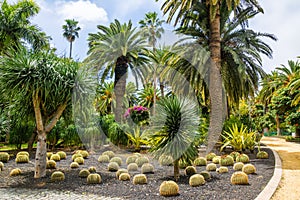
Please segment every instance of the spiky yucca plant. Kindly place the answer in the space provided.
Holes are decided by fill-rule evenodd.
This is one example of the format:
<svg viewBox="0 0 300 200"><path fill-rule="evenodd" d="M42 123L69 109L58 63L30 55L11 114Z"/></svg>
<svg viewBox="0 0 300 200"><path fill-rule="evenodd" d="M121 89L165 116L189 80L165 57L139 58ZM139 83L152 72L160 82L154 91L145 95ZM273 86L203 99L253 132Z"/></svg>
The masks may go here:
<svg viewBox="0 0 300 200"><path fill-rule="evenodd" d="M150 150L154 155L154 157L158 159L162 155L170 155L173 159L174 172L174 176L176 181L178 180L180 175L179 170L179 161L183 160L191 162L198 156L197 148L193 142L194 139L197 134L198 128L200 121L197 104L187 98L177 97L172 96L167 98L161 99L157 104L156 110L155 114L152 119L152 131L155 133L150 136L150 142L152 146Z"/></svg>
<svg viewBox="0 0 300 200"><path fill-rule="evenodd" d="M179 193L179 187L176 182L172 181L165 181L160 185L159 192L161 196L167 196L165 197L172 196L177 196Z"/></svg>

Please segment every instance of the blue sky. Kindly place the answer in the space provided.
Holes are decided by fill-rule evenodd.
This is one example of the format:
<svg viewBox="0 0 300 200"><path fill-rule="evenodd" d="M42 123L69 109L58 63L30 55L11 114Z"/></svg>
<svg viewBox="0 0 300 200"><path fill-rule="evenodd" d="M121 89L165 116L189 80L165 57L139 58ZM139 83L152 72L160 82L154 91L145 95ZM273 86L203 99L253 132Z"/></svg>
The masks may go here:
<svg viewBox="0 0 300 200"><path fill-rule="evenodd" d="M122 22L126 22L131 19L136 26L138 26L138 21L144 18L145 13L151 11L155 11L159 13L160 18L163 18L160 8L163 1L155 2L155 0L65 0L35 0L41 8L40 13L32 19L32 22L41 27L43 31L53 38L51 42L53 46L57 48L59 54L64 54L68 55L69 45L67 41L62 35L62 30L61 26L65 23L64 20L73 18L79 22L79 26L83 29L79 33L79 38L77 38L74 44L73 56L77 59L81 60L85 58L88 49L87 42L88 33L93 33L97 32L96 26L100 24L107 25L116 18ZM253 30L275 34L278 38L278 42L267 41L271 46L274 52L272 61L263 56L263 68L269 72L282 64L286 65L288 60L296 60L296 56L300 56L300 41L299 37L300 29L300 0L286 0L282 1L276 0L261 0L260 3L265 10L265 14L259 14L255 19L250 22L250 25ZM172 26L166 24L165 31L166 38L171 37Z"/></svg>

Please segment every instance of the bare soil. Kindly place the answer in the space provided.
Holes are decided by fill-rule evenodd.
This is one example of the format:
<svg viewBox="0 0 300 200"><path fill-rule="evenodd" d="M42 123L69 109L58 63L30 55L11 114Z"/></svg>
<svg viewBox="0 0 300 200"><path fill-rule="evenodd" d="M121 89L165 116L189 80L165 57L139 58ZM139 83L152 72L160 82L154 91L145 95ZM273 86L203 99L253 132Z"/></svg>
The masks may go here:
<svg viewBox="0 0 300 200"><path fill-rule="evenodd" d="M22 164L16 164L13 157L5 164L4 171L0 172L0 188L14 187L21 188L41 188L45 189L70 191L82 194L93 194L110 197L119 197L125 199L152 199L150 200L163 199L159 194L159 186L165 180L173 180L173 166L162 166L148 154L142 154L150 159L150 163L155 166L155 170L154 174L147 174L148 184L142 185L135 185L130 181L120 181L116 179L115 172L109 172L107 169L107 163L99 163L97 160L99 155L106 150L110 150L110 148L106 147L90 155L85 161L84 165L81 165L79 169L71 169L70 166L72 152L67 152L67 159L57 162L57 169L55 170L47 170L47 176L40 179L34 179L34 154L31 158L30 163ZM257 172L256 174L249 175L249 185L231 185L230 180L233 171L232 167L228 167L230 173L220 174L211 171L212 179L207 181L205 185L198 187L191 187L189 184L189 177L184 175L184 169L181 170L181 176L179 181L180 195L171 198L174 199L206 199L204 200L213 199L250 200L255 199L264 188L272 177L274 170L274 155L270 149L265 149L269 154L269 159L255 159L255 154L257 151L248 154L250 158L250 162L256 166ZM102 178L102 184L94 185L87 184L86 179L78 176L79 171L84 168L88 168L94 165ZM61 182L50 182L51 173L56 170L64 171L66 179ZM115 156L120 156L123 161L122 168L127 168L126 159L131 153L118 150ZM9 173L12 169L19 167L22 171L21 176L10 177ZM197 167L198 172L205 170L205 167ZM140 167L138 172L130 172L131 177L140 172Z"/></svg>

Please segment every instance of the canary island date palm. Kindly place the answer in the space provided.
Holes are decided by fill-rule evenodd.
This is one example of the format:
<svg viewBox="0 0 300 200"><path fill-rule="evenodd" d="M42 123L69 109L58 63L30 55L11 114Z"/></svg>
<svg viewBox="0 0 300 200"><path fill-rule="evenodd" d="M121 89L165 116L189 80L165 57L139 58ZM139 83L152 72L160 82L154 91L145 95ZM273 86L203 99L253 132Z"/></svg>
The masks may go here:
<svg viewBox="0 0 300 200"><path fill-rule="evenodd" d="M150 135L150 144L152 145L150 150L153 154L155 158L159 158L162 155L168 155L172 157L174 162L174 177L177 181L179 178L179 160L190 161L194 159L197 155L197 149L193 142L195 137L196 136L200 121L199 114L199 109L197 104L187 98L171 96L158 101L157 106L157 111L151 120L152 126L151 130L154 133Z"/></svg>
<svg viewBox="0 0 300 200"><path fill-rule="evenodd" d="M142 32L133 27L131 20L127 23L122 24L117 20L116 20L108 26L98 25L97 27L99 31L96 33L90 33L88 38L89 44L88 58L84 61L101 71L101 81L103 82L105 78L114 76L114 88L116 100L116 106L114 112L116 121L120 122L125 111L123 104L123 100L126 88L126 82L128 67L132 70L133 74L136 78L140 73L138 67L146 63L147 59L142 53L147 45L147 41Z"/></svg>
<svg viewBox="0 0 300 200"><path fill-rule="evenodd" d="M47 135L55 125L66 109L70 109L72 108L71 104L72 94L75 89L80 86L79 81L81 77L76 75L79 68L79 63L66 59L59 58L52 52L33 52L21 46L19 47L10 49L2 58L0 62L0 71L1 75L0 79L1 85L1 92L11 97L11 105L20 107L22 105L23 112L29 114L34 113L37 131L37 147L35 163L35 169L34 178L40 178L46 176L46 154L47 150L46 145L46 139Z"/></svg>
<svg viewBox="0 0 300 200"><path fill-rule="evenodd" d="M77 37L78 39L79 35L78 31L82 30L81 29L78 25L79 22L74 20L75 19L67 19L65 20L66 24L62 26L64 33L63 31L63 36L67 39L70 44L69 55L70 60L72 57L72 45L76 38Z"/></svg>
<svg viewBox="0 0 300 200"><path fill-rule="evenodd" d="M37 4L33 1L29 0L21 0L14 4L10 4L5 0L0 3L0 54L3 54L6 50L6 49L17 45L26 43L26 45L30 45L33 49L39 50L45 47L49 47L49 41L50 37L46 36L46 34L42 32L38 26L31 24L29 19L39 13L39 8Z"/></svg>
<svg viewBox="0 0 300 200"><path fill-rule="evenodd" d="M208 137L208 146L207 151L211 151L211 150L219 138L222 131L223 124L224 102L224 98L222 86L221 67L221 21L220 12L220 4L225 1L219 0L203 0L199 1L191 0L185 0L181 1L177 0L165 0L161 8L164 14L168 14L167 22L171 22L174 18L176 25L184 16L186 11L192 8L193 5L198 2L209 7L209 13L208 17L209 29L210 32L208 40L209 40L209 50L212 63L209 66L210 69L209 74L209 80L211 80L208 85L210 93L210 121ZM245 3L257 7L259 11L263 11L257 2L258 1L248 0L227 0L226 3L226 8L230 10L234 9L238 11Z"/></svg>

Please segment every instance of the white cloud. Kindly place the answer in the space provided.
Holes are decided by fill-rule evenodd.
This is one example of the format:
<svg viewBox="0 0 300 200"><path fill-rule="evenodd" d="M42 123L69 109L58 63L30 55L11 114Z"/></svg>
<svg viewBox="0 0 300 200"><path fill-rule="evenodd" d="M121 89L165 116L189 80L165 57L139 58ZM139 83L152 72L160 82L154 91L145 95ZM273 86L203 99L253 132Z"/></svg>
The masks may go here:
<svg viewBox="0 0 300 200"><path fill-rule="evenodd" d="M74 19L80 22L81 23L86 23L95 22L97 23L102 22L106 22L108 21L107 12L102 8L97 6L96 4L89 1L84 0L80 0L78 1L67 1L69 2L64 1L60 1L56 2L57 13L65 19Z"/></svg>

